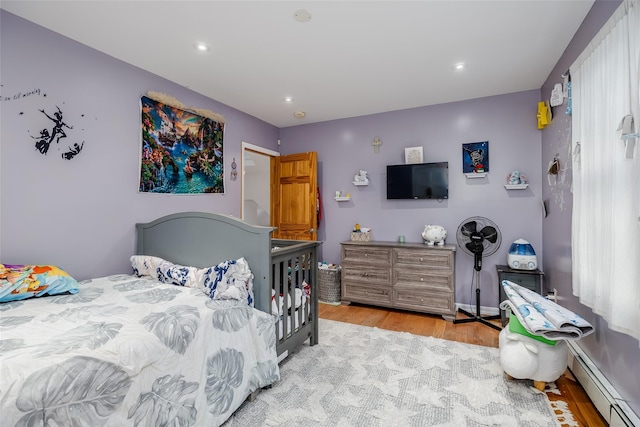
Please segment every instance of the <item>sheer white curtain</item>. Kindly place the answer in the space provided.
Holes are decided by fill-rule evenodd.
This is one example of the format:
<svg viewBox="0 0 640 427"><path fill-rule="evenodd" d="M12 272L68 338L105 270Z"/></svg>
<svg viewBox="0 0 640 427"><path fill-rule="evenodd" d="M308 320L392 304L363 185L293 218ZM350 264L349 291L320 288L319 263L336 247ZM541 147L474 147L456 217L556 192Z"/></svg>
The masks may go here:
<svg viewBox="0 0 640 427"><path fill-rule="evenodd" d="M573 291L582 303L592 308L594 312L607 320L609 328L640 339L640 162L640 143L636 143L634 154L630 156L618 130L621 120L631 113L635 119L635 133L640 130L639 84L640 78L640 0L626 0L576 61L570 68L572 84L572 108L573 184L574 198L572 224ZM630 137L627 144L634 142Z"/></svg>

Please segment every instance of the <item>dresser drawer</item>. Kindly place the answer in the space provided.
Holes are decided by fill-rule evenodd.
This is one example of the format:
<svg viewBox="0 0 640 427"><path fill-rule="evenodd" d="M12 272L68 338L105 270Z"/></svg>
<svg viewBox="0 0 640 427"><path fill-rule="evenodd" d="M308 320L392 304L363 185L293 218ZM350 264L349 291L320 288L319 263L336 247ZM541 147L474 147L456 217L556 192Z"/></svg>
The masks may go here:
<svg viewBox="0 0 640 427"><path fill-rule="evenodd" d="M368 304L383 306L392 306L392 295L391 288L387 287L363 286L359 283L352 283L345 287L343 282L342 293L342 300L350 302L358 302Z"/></svg>
<svg viewBox="0 0 640 427"><path fill-rule="evenodd" d="M364 245L343 245L342 250L342 262L343 266L353 264L386 267L391 266L391 248L372 247Z"/></svg>
<svg viewBox="0 0 640 427"><path fill-rule="evenodd" d="M451 274L438 274L437 270L431 269L424 269L394 268L394 286L403 285L409 285L421 289L439 290L453 292L453 278Z"/></svg>
<svg viewBox="0 0 640 427"><path fill-rule="evenodd" d="M424 312L442 314L455 314L454 303L454 293L441 291L429 290L419 287L407 285L395 285L394 292L393 304L395 308Z"/></svg>
<svg viewBox="0 0 640 427"><path fill-rule="evenodd" d="M430 269L443 269L452 271L454 264L454 256L452 252L435 249L416 249L398 248L394 250L394 264L397 266L417 267L422 266L427 267Z"/></svg>
<svg viewBox="0 0 640 427"><path fill-rule="evenodd" d="M343 264L342 269L341 278L343 283L363 282L372 286L379 285L389 286L391 283L391 272L390 268L374 268L361 265L357 265Z"/></svg>

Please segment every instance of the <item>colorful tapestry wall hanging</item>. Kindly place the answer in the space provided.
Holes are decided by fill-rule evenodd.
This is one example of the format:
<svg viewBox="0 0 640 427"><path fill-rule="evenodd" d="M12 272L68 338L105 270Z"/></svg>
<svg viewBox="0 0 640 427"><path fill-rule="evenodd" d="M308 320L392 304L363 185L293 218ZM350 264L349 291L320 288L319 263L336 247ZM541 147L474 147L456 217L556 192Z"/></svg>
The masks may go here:
<svg viewBox="0 0 640 427"><path fill-rule="evenodd" d="M141 130L142 136L139 192L183 194L224 193L223 146L224 123L177 107L168 105L145 96L141 100Z"/></svg>

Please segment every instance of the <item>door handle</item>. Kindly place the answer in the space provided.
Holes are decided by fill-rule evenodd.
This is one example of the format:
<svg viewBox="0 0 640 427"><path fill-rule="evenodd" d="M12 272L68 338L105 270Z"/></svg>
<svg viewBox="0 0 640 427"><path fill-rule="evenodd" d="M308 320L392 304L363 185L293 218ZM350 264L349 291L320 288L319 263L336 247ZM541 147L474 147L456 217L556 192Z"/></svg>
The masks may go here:
<svg viewBox="0 0 640 427"><path fill-rule="evenodd" d="M314 228L310 228L309 231L310 233L314 233L315 231L315 229Z"/></svg>

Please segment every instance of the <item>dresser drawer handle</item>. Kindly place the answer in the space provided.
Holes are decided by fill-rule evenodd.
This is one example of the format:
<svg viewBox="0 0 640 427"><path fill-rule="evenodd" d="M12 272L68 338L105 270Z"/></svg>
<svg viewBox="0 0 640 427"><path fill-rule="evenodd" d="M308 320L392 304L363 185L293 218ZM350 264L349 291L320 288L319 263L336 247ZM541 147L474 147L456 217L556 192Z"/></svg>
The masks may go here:
<svg viewBox="0 0 640 427"><path fill-rule="evenodd" d="M420 260L421 262L424 261L424 258L421 257Z"/></svg>
<svg viewBox="0 0 640 427"><path fill-rule="evenodd" d="M422 276L420 279L421 282L424 282L424 278Z"/></svg>

